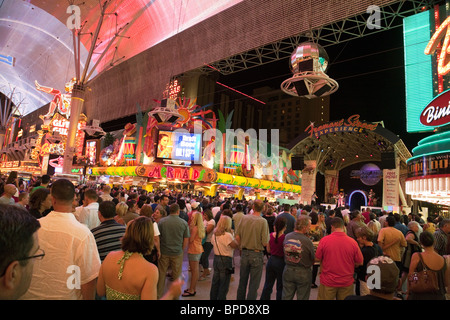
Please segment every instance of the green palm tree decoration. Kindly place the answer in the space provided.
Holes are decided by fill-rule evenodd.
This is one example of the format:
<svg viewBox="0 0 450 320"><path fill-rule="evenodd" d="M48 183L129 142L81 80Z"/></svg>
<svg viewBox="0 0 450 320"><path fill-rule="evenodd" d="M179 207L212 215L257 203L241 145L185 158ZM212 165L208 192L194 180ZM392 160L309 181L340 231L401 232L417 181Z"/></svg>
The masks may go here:
<svg viewBox="0 0 450 320"><path fill-rule="evenodd" d="M226 131L227 129L231 129L232 122L232 118L234 111L233 109L228 115L226 119L224 115L220 109L218 110L219 118L218 125L218 129L222 135L222 139L218 139L216 138L215 152L214 169L219 170L220 168L221 158L222 158L224 162L226 158L226 154L225 148L221 147L226 145L225 137ZM218 141L222 141L222 143L218 143ZM222 152L225 152L225 154L222 154Z"/></svg>

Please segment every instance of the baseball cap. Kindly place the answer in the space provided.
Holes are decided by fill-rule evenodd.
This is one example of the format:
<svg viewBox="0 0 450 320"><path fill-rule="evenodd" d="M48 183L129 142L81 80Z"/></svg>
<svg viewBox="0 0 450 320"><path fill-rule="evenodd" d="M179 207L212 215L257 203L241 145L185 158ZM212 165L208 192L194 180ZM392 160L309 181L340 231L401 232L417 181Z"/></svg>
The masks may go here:
<svg viewBox="0 0 450 320"><path fill-rule="evenodd" d="M379 282L379 287L377 288L375 284L374 289L384 292L389 293L395 292L398 286L399 280L399 274L400 272L396 264L390 257L384 256L378 256L369 261L367 265L367 275L369 276L375 274L368 270L371 270L370 266L377 266L379 269L379 273L380 277Z"/></svg>

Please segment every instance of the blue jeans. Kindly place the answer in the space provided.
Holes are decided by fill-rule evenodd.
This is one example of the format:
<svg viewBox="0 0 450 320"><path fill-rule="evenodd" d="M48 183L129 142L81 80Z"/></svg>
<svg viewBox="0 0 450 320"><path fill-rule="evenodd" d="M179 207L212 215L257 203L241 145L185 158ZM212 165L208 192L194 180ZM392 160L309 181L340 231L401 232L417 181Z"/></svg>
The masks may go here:
<svg viewBox="0 0 450 320"><path fill-rule="evenodd" d="M214 271L211 285L210 294L210 300L225 300L228 292L230 283L231 275L226 272L226 268L232 268L232 257L214 255L213 266Z"/></svg>
<svg viewBox="0 0 450 320"><path fill-rule="evenodd" d="M237 293L237 300L257 300L257 291L259 287L262 275L264 265L263 256L263 251L259 252L248 250L242 250L240 265L240 278ZM247 285L249 285L248 290L247 296L246 297Z"/></svg>
<svg viewBox="0 0 450 320"><path fill-rule="evenodd" d="M284 269L283 276L283 289L282 300L292 300L297 293L297 300L309 300L311 288L312 278L312 269L299 266L294 266L286 265Z"/></svg>
<svg viewBox="0 0 450 320"><path fill-rule="evenodd" d="M263 300L270 300L275 280L277 284L276 287L276 299L281 301L282 297L283 282L282 278L283 272L285 266L285 262L283 257L275 256L271 255L267 263L266 268L266 275L264 287L260 299Z"/></svg>

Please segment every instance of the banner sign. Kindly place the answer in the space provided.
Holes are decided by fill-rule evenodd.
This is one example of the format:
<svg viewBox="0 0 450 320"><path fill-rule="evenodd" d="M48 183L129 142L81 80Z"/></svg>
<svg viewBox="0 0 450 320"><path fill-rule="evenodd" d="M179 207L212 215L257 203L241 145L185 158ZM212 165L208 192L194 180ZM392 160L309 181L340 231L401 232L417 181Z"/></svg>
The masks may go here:
<svg viewBox="0 0 450 320"><path fill-rule="evenodd" d="M316 164L316 160L305 160L304 162L306 167L302 171L302 185L301 202L304 204L311 204L311 198L315 191L316 185L316 177L317 171Z"/></svg>
<svg viewBox="0 0 450 320"><path fill-rule="evenodd" d="M399 169L397 168L395 169L384 169L383 172L383 204L382 202L383 207L399 207Z"/></svg>

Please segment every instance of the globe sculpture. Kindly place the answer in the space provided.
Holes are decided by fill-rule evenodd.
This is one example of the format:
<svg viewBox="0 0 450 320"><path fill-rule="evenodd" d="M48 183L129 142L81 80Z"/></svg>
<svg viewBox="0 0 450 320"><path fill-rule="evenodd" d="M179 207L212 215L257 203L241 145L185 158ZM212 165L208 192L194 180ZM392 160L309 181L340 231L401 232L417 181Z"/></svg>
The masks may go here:
<svg viewBox="0 0 450 320"><path fill-rule="evenodd" d="M281 85L281 89L289 95L310 98L315 98L329 95L338 90L338 83L332 79L325 73L328 67L328 63L329 59L328 55L323 47L316 43L310 42L304 42L297 47L291 55L290 60L290 68L294 76L286 80Z"/></svg>

